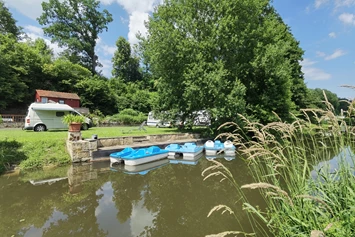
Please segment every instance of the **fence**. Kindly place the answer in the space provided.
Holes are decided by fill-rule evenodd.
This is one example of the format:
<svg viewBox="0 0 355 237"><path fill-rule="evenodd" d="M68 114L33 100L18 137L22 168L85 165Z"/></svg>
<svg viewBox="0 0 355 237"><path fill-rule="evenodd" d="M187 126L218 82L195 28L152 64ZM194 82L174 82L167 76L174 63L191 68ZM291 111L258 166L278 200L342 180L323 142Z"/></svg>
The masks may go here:
<svg viewBox="0 0 355 237"><path fill-rule="evenodd" d="M23 122L24 124L25 120L26 115L22 115L6 114L1 114L2 120L5 123L22 122Z"/></svg>

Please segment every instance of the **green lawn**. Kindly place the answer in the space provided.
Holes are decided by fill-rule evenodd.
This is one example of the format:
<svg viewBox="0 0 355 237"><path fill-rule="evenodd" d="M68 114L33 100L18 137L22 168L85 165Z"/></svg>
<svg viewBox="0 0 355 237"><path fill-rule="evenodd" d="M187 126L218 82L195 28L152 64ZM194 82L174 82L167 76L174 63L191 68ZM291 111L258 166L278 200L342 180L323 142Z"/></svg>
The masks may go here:
<svg viewBox="0 0 355 237"><path fill-rule="evenodd" d="M65 142L68 135L67 130L61 130L41 132L26 131L19 129L0 129L0 172L5 169L8 164L20 162L21 169L38 168L51 164L58 165L70 163L70 158L65 149ZM94 134L98 136L98 138L106 137L129 136L136 136L150 134L157 134L176 133L181 132L174 128L165 128L145 127L147 131L138 131L138 126L134 126L130 127L94 127L82 132L82 138L91 138ZM194 130L194 132L198 132L198 130Z"/></svg>
<svg viewBox="0 0 355 237"><path fill-rule="evenodd" d="M134 126L130 127L94 127L82 132L82 138L91 138L92 135L98 135L98 137L106 137L129 136L135 136L151 134L157 134L176 133L181 132L174 128L165 128L145 127L146 131L138 131L138 126ZM0 140L9 139L14 139L20 142L39 141L57 141L62 139L65 140L68 135L67 130L55 130L43 132L26 131L19 129L0 129Z"/></svg>

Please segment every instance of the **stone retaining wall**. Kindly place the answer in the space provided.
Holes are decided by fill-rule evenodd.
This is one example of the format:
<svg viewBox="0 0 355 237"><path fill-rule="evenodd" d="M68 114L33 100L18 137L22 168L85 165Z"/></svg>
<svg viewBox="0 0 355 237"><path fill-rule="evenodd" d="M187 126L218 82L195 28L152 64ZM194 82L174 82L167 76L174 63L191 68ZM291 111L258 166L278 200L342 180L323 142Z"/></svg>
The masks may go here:
<svg viewBox="0 0 355 237"><path fill-rule="evenodd" d="M68 139L66 143L68 152L73 162L81 162L90 161L94 158L92 152L97 151L101 148L109 147L130 145L144 143L171 142L180 140L193 139L200 139L200 134L181 133L176 134L162 134L156 135L134 136L115 137L107 138L89 139L74 141ZM68 137L71 137L69 132Z"/></svg>

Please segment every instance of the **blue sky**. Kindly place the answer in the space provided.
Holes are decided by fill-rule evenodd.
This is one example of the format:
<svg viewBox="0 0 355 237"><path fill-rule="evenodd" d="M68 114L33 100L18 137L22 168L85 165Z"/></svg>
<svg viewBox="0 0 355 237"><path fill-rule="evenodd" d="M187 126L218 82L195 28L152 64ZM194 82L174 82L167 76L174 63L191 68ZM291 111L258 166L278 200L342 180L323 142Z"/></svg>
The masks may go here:
<svg viewBox="0 0 355 237"><path fill-rule="evenodd" d="M309 88L318 88L327 89L344 98L355 99L355 90L340 87L345 84L355 86L355 0L274 0L273 5L290 28L295 37L300 43L301 48L305 51L302 69L305 74L305 82ZM115 50L115 41L121 36L127 38L131 44L138 43L134 35L138 32L145 34L144 22L161 0L101 0L102 8L106 8L113 15L114 21L110 23L108 32L101 34L98 42L97 53L103 66L102 71L104 75L110 77L111 73L111 59ZM4 0L19 25L23 27L29 36L33 38L44 38L41 26L37 23L36 19L42 12L41 4L42 0ZM46 40L57 53L61 50L56 44L51 44L47 38Z"/></svg>

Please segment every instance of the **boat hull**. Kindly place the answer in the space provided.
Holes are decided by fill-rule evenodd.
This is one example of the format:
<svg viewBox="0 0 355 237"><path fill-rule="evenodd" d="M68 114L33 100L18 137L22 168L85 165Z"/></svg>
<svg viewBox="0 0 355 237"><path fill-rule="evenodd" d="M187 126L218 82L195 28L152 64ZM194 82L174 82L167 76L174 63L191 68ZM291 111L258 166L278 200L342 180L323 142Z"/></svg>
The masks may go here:
<svg viewBox="0 0 355 237"><path fill-rule="evenodd" d="M192 160L197 156L203 152L203 151L202 147L201 149L195 152L187 152L183 153L183 159L188 160Z"/></svg>
<svg viewBox="0 0 355 237"><path fill-rule="evenodd" d="M217 150L210 149L206 149L205 147L205 150L206 156L216 156L217 152Z"/></svg>
<svg viewBox="0 0 355 237"><path fill-rule="evenodd" d="M115 163L121 163L124 161L120 158L118 158L110 157L110 163L114 164Z"/></svg>
<svg viewBox="0 0 355 237"><path fill-rule="evenodd" d="M125 165L130 166L140 165L143 164L159 160L163 159L168 157L168 152L160 154L144 157L145 158L130 159L126 159L122 158L122 161L123 159Z"/></svg>

